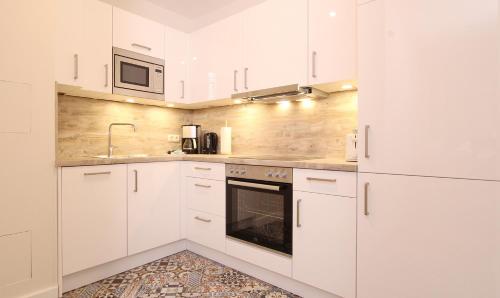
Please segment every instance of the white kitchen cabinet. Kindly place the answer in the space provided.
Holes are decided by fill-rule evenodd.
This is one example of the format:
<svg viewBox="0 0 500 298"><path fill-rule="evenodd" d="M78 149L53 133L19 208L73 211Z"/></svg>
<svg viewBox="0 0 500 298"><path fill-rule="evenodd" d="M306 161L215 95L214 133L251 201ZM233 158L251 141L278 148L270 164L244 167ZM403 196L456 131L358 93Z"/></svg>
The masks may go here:
<svg viewBox="0 0 500 298"><path fill-rule="evenodd" d="M241 13L229 17L201 29L191 34L191 60L190 71L192 79L192 101L194 102L226 98L230 98L231 94L243 90L243 72L242 68L243 54L243 17Z"/></svg>
<svg viewBox="0 0 500 298"><path fill-rule="evenodd" d="M309 20L308 27L308 40L309 44L308 63L308 82L313 85L317 84L356 79L356 61L357 57L356 52L356 0L309 0L308 5Z"/></svg>
<svg viewBox="0 0 500 298"><path fill-rule="evenodd" d="M225 219L226 218L194 210L188 209L186 213L186 225L187 239L222 252L225 252Z"/></svg>
<svg viewBox="0 0 500 298"><path fill-rule="evenodd" d="M97 0L58 0L56 19L56 59L55 76L58 83L62 84L79 86L87 90L111 93L112 51L112 6Z"/></svg>
<svg viewBox="0 0 500 298"><path fill-rule="evenodd" d="M226 214L225 205L226 201L225 190L226 185L224 181L219 181L196 178L186 177L186 181L185 188L188 208L224 217Z"/></svg>
<svg viewBox="0 0 500 298"><path fill-rule="evenodd" d="M153 163L128 164L128 254L130 255L163 245L176 241L180 239L180 170L179 163L175 162L159 162Z"/></svg>
<svg viewBox="0 0 500 298"><path fill-rule="evenodd" d="M190 98L188 73L189 63L189 34L165 26L165 96L167 101L170 101L182 103L188 103Z"/></svg>
<svg viewBox="0 0 500 298"><path fill-rule="evenodd" d="M499 246L500 229L497 228L500 215L500 182L377 174L359 174L358 203L357 298L417 298L426 297L431 298L452 297L456 298L477 297L486 298L495 297L495 274L498 274ZM368 182L365 195L365 187Z"/></svg>
<svg viewBox="0 0 500 298"><path fill-rule="evenodd" d="M355 297L356 283L356 198L294 191L293 264L293 278L345 298Z"/></svg>
<svg viewBox="0 0 500 298"><path fill-rule="evenodd" d="M244 28L243 34L244 42L244 60L242 68L244 84L243 91L260 89L292 84L307 85L307 0L269 0L242 12Z"/></svg>
<svg viewBox="0 0 500 298"><path fill-rule="evenodd" d="M108 166L99 166L67 167L62 169L62 247L63 275L67 275L81 270L89 268L123 257L127 256L127 165L116 165Z"/></svg>
<svg viewBox="0 0 500 298"><path fill-rule="evenodd" d="M165 31L163 25L124 10L113 6L113 46L132 51L157 58L164 59L165 51L164 53Z"/></svg>
<svg viewBox="0 0 500 298"><path fill-rule="evenodd" d="M438 1L420 1L376 0L360 6L358 10L359 104L359 171L364 172L387 173L500 180L500 148L499 129L500 125L498 93L498 64L493 62L498 60L498 29L497 24L498 0L485 0L479 5L474 1L464 1L459 5L453 0Z"/></svg>

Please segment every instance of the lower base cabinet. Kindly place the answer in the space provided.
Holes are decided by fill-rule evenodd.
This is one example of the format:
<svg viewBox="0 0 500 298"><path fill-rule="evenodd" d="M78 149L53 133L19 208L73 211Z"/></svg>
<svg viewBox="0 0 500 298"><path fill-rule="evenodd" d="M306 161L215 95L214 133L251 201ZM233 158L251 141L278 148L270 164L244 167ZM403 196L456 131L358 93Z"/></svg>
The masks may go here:
<svg viewBox="0 0 500 298"><path fill-rule="evenodd" d="M356 198L294 191L293 264L293 278L297 280L345 298L355 298L356 287Z"/></svg>
<svg viewBox="0 0 500 298"><path fill-rule="evenodd" d="M127 256L127 203L126 199L127 181L127 165L113 165L106 166L70 167L62 169L62 184L61 188L62 206L61 215L63 276Z"/></svg>
<svg viewBox="0 0 500 298"><path fill-rule="evenodd" d="M500 182L374 174L359 174L358 193L358 225L357 298L441 298L445 297L462 298L488 298L499 297L498 289L500 261Z"/></svg>
<svg viewBox="0 0 500 298"><path fill-rule="evenodd" d="M188 209L186 221L187 239L222 252L225 252L225 218L207 213Z"/></svg>
<svg viewBox="0 0 500 298"><path fill-rule="evenodd" d="M128 254L130 255L167 244L176 241L180 239L180 165L176 162L159 162L153 163L128 164Z"/></svg>

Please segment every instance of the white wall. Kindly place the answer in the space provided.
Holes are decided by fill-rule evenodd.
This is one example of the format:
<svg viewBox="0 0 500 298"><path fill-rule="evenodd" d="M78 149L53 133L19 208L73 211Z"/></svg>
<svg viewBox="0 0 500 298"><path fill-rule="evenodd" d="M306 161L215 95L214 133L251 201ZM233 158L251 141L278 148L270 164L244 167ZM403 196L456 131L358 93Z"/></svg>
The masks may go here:
<svg viewBox="0 0 500 298"><path fill-rule="evenodd" d="M0 186L0 297L57 297L57 224L55 149L55 95L53 67L54 0L17 0L15 1L0 1L0 35L2 39L0 47Z"/></svg>

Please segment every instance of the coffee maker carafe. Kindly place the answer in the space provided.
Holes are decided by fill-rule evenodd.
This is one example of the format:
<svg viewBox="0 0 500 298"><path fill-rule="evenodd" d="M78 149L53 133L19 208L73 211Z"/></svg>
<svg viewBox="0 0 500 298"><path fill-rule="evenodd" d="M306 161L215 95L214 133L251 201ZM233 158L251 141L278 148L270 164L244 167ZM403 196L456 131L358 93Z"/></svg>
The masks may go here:
<svg viewBox="0 0 500 298"><path fill-rule="evenodd" d="M201 129L200 125L183 125L182 128L182 151L188 154L196 154L200 153L200 143Z"/></svg>

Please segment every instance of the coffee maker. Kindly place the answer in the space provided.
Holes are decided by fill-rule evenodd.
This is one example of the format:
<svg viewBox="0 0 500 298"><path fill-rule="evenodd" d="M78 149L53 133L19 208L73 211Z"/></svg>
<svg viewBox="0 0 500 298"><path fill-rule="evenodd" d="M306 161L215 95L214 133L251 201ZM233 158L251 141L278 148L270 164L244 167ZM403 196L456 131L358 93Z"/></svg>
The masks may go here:
<svg viewBox="0 0 500 298"><path fill-rule="evenodd" d="M183 125L182 128L182 151L186 153L187 154L199 154L201 149L200 145L201 129L200 125Z"/></svg>

